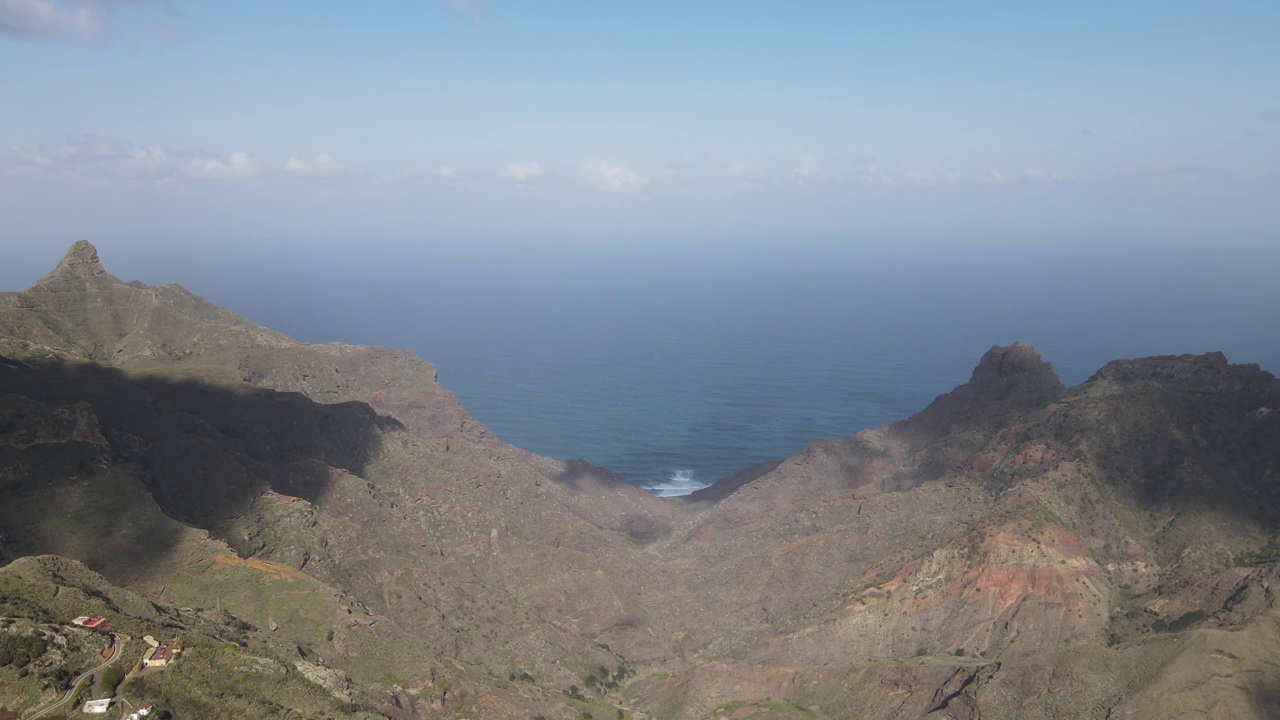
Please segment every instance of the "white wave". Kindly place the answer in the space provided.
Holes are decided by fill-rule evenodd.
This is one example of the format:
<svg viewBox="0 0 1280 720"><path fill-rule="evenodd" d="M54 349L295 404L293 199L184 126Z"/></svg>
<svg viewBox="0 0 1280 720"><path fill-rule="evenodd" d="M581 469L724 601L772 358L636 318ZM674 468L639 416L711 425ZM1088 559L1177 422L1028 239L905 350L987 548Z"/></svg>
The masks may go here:
<svg viewBox="0 0 1280 720"><path fill-rule="evenodd" d="M675 470L666 480L651 485L648 489L659 497L670 497L687 495L695 491L708 486L708 484L695 479L692 470Z"/></svg>

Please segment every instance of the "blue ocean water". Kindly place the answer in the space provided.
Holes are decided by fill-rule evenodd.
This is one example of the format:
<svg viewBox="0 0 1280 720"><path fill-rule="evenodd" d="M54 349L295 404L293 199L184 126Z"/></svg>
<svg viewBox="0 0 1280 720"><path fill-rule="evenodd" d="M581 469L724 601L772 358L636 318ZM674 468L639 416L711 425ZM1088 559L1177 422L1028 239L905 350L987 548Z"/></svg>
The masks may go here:
<svg viewBox="0 0 1280 720"><path fill-rule="evenodd" d="M1266 244L1234 247L1085 243L1031 246L967 243L894 248L834 244L678 247L465 247L380 254L311 251L302 256L253 258L234 273L214 269L184 283L213 300L304 340L355 342L407 347L438 366L440 381L459 396L466 409L506 441L548 456L588 459L660 494L683 494L764 459L786 457L813 442L905 418L966 379L987 348L1017 340L1034 344L1068 384L1079 383L1111 358L1222 350L1233 360L1280 369L1280 254Z"/></svg>

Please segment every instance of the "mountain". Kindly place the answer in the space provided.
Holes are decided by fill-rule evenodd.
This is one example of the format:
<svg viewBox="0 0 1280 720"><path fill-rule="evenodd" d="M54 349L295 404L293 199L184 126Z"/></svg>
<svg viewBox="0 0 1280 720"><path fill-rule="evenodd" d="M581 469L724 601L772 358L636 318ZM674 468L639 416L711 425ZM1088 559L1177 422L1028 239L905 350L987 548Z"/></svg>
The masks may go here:
<svg viewBox="0 0 1280 720"><path fill-rule="evenodd" d="M174 286L152 287L110 276L91 244L79 242L49 275L24 292L0 294L0 563L0 633L71 638L68 613L111 612L136 631L180 633L194 653L172 667L125 681L124 699L162 704L177 717L604 718L1058 718L1275 717L1280 715L1280 681L1270 657L1280 648L1280 617L1272 589L1280 556L1280 380L1255 366L1229 364L1220 354L1115 361L1070 389L1029 345L991 348L966 383L903 422L816 444L790 458L749 468L687 499L657 498L588 463L540 457L500 442L437 383L434 368L404 350L296 342ZM0 666L0 706L23 713L53 698L59 688ZM82 670L85 660L47 653L42 666Z"/></svg>

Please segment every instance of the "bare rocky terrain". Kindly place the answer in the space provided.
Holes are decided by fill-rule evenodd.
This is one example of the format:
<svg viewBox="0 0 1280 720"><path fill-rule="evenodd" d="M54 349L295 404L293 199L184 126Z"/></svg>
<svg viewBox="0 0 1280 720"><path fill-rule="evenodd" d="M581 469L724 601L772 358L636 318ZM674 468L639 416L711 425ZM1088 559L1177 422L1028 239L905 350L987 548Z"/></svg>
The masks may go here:
<svg viewBox="0 0 1280 720"><path fill-rule="evenodd" d="M135 622L180 624L198 646L226 642L225 653L123 687L127 698L165 704L181 717L513 718L1064 718L1280 718L1280 617L1272 587L1280 554L1280 380L1255 366L1231 364L1220 354L1116 360L1073 389L1028 345L991 348L968 381L903 422L816 444L788 459L753 467L687 499L659 499L588 463L543 458L500 442L437 383L433 367L403 350L300 343L211 304L175 285L152 287L111 277L89 243L79 242L48 276L26 291L0 294L0 564L0 611L13 628L66 621L73 607L55 602L69 582L133 604ZM19 708L17 669L0 668L0 707ZM257 685L227 681L225 674L293 683L273 699Z"/></svg>

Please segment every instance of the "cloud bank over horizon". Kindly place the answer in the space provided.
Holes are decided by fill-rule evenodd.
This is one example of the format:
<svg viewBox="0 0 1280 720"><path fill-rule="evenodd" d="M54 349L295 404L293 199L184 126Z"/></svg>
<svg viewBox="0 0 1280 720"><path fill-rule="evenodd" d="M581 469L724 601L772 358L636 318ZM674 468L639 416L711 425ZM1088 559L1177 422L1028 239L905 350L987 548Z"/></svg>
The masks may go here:
<svg viewBox="0 0 1280 720"><path fill-rule="evenodd" d="M803 17L767 3L605 7L583 2L538 7L496 0L448 0L372 10L283 0L272 5L139 0L0 0L0 64L30 69L0 78L0 90L19 111L0 116L0 208L12 231L51 236L78 220L78 234L172 232L183 226L243 235L262 227L287 236L318 231L404 236L426 233L527 235L533 237L907 230L924 233L1279 232L1280 148L1280 51L1265 29L1280 24L1280 6L1245 1L1228 12L1206 13L1185 2L1061 8L868 8L824 1Z"/></svg>

